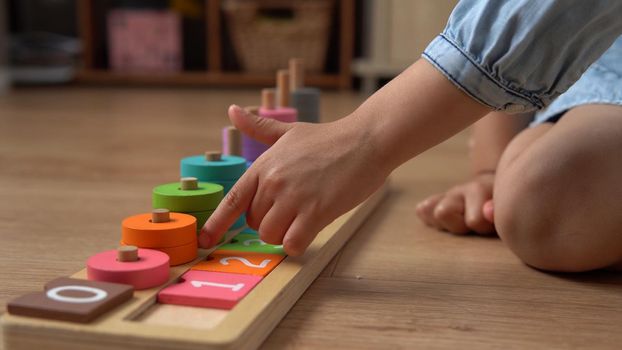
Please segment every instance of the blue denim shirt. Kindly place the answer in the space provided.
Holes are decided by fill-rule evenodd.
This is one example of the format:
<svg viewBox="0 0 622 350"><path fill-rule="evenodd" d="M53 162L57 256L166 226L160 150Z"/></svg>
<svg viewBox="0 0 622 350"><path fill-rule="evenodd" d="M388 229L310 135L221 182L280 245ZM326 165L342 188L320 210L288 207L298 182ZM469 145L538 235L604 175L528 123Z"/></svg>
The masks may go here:
<svg viewBox="0 0 622 350"><path fill-rule="evenodd" d="M622 33L622 0L493 0L489 1L461 0L453 11L443 32L431 42L422 55L457 86L475 99L495 109L511 113L527 112L543 108L577 81L586 69L603 54Z"/></svg>

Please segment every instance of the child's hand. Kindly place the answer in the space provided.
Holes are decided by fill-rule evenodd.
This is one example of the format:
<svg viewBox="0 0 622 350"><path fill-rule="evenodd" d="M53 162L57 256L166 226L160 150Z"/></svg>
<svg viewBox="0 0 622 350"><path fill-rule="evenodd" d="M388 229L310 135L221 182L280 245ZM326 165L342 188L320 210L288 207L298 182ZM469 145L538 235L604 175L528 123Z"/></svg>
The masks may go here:
<svg viewBox="0 0 622 350"><path fill-rule="evenodd" d="M289 124L258 117L237 106L231 106L229 110L230 119L236 127L249 136L267 144L274 144L271 148L256 160L225 198L203 227L199 239L199 246L206 248L215 245L230 226L242 213L246 212L248 225L258 231L262 240L272 244L283 244L287 255L301 255L320 230L335 219L364 200L382 185L390 170L376 153L376 147L364 124L357 122L356 118L345 118L332 123L322 124L293 123Z"/></svg>
<svg viewBox="0 0 622 350"><path fill-rule="evenodd" d="M491 234L495 232L493 224L493 209L492 198L494 179L494 173L479 174L472 180L454 187L444 193L434 195L419 203L416 209L417 214L428 226L458 234L465 234L469 232L475 232L479 234Z"/></svg>

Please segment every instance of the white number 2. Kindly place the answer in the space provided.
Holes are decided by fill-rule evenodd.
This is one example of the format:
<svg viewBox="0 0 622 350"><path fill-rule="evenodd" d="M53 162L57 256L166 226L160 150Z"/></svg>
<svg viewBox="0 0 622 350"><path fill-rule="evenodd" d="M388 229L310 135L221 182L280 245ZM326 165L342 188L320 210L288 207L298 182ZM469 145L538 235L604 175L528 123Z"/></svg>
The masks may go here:
<svg viewBox="0 0 622 350"><path fill-rule="evenodd" d="M232 260L237 260L241 262L248 267L264 269L271 261L270 259L266 259L264 260L259 264L254 264L245 258L241 257L226 257L220 259L220 263L223 265L229 265L229 261Z"/></svg>

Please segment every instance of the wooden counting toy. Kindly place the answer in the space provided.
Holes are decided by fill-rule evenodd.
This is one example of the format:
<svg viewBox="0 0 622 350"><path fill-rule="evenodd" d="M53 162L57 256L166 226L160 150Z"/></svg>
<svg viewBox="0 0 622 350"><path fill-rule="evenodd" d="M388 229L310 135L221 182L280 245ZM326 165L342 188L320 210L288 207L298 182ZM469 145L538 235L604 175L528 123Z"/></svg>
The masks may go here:
<svg viewBox="0 0 622 350"><path fill-rule="evenodd" d="M180 181L156 186L152 192L152 212L129 216L122 221L120 248L96 253L86 261L86 268L67 278L60 278L47 283L43 291L18 297L8 303L8 313L1 315L2 345L5 350L56 349L124 350L153 349L163 350L254 349L260 345L367 217L380 203L387 192L386 184L363 202L328 225L317 235L303 256L287 256L281 245L270 245L262 241L256 231L246 228L243 214L224 235L220 245L209 249L197 249L197 232L212 214L224 197L250 166L269 147L242 134L233 126L223 129L223 153L212 151L180 159ZM301 60L291 60L288 70L278 70L276 89L262 89L262 106L245 108L262 118L270 118L281 122L318 121L319 90L304 87L304 68Z"/></svg>
<svg viewBox="0 0 622 350"><path fill-rule="evenodd" d="M291 107L297 110L298 121L314 123L318 123L320 119L319 115L320 95L320 90L316 88L306 87L304 85L304 67L302 59L293 58L289 60L290 83L290 87L291 91L290 96L290 101Z"/></svg>
<svg viewBox="0 0 622 350"><path fill-rule="evenodd" d="M171 213L167 210L161 210L157 209L152 213L148 213L136 215L126 218L122 223L122 232L121 245L132 245L143 248L155 249L165 253L170 257L170 265L178 265L194 260L197 256L196 218L190 215L179 213Z"/></svg>
<svg viewBox="0 0 622 350"><path fill-rule="evenodd" d="M158 302L166 304L172 304L223 309L231 309L263 279L258 276L212 272L192 270L187 272L181 277L179 282L164 289L158 293Z"/></svg>
<svg viewBox="0 0 622 350"><path fill-rule="evenodd" d="M9 313L15 315L84 323L89 322L108 311L129 300L133 294L133 287L129 285L113 283L89 281L69 278L59 278L45 284L45 292L38 292L25 295L10 301L7 307Z"/></svg>
<svg viewBox="0 0 622 350"><path fill-rule="evenodd" d="M2 315L3 346L7 350L54 349L128 350L145 349L171 350L176 349L196 350L215 349L252 349L257 348L370 213L380 202L386 192L386 185L360 205L337 219L320 232L303 256L297 257L238 250L216 250L209 261L205 259L212 251L199 250L202 260L171 267L169 273L169 285L136 291L132 297L133 286L105 282L85 280L88 274L88 268L75 274L72 279L64 278L47 283L46 291L17 298L9 303L9 313ZM120 251L112 251L103 259L108 262L115 259L124 264L134 264L136 257L141 258L143 250L127 248ZM145 226L174 225L169 222L148 222L152 218L150 214L139 221L140 226L126 225L139 231ZM224 270L210 271L195 269L210 262L219 262L225 258ZM167 218L164 211L158 211L156 221ZM176 222L178 213L169 213L169 220ZM252 231L244 230L248 238L257 237ZM226 233L228 237L239 234L240 229ZM78 324L56 320L81 322L96 321L90 323ZM153 233L158 241L157 229L147 233ZM244 258L254 267L250 267L240 258ZM263 271L260 275L250 269ZM244 242L245 238L233 244Z"/></svg>
<svg viewBox="0 0 622 350"><path fill-rule="evenodd" d="M261 276L266 276L285 258L283 255L259 253L251 251L238 251L222 250L218 249L204 260L193 266L191 270L197 270L228 273L234 273Z"/></svg>
<svg viewBox="0 0 622 350"><path fill-rule="evenodd" d="M156 287L165 284L169 278L169 256L165 253L156 250L146 249L139 249L135 246L122 246L115 250L110 250L95 255L89 258L87 262L87 277L89 280L127 284L131 285L138 290Z"/></svg>

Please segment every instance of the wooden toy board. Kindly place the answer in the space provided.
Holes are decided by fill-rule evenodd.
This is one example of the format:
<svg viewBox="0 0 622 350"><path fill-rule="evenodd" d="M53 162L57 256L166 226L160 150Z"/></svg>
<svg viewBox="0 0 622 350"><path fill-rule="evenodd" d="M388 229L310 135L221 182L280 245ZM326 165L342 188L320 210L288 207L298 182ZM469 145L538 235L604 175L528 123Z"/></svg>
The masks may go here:
<svg viewBox="0 0 622 350"><path fill-rule="evenodd" d="M2 317L3 344L6 350L56 349L77 350L116 349L138 350L143 349L163 350L168 349L247 349L258 348L298 299L379 203L387 192L388 185L386 184L365 201L337 219L321 231L302 257L287 257L231 310L224 310L182 306L156 303L156 295L164 286L135 292L131 300L87 324L82 324L25 317L6 314ZM204 258L214 250L200 250L199 258L191 263L171 268L171 277L168 284L175 283L179 277L200 259ZM83 270L71 277L86 279L86 274ZM228 232L227 237L231 238L241 230Z"/></svg>

